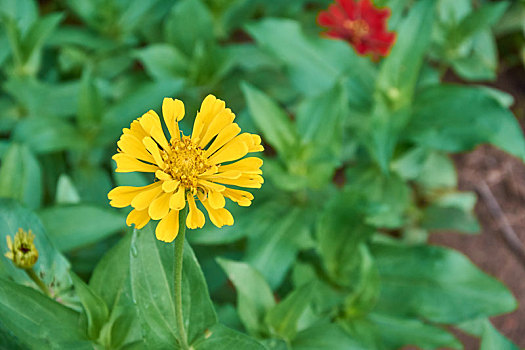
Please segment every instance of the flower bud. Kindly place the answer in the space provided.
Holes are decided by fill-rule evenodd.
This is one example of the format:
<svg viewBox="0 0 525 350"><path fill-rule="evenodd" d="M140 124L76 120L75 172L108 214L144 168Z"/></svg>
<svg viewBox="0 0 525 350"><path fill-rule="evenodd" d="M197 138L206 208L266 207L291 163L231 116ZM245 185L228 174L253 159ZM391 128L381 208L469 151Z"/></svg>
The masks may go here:
<svg viewBox="0 0 525 350"><path fill-rule="evenodd" d="M8 259L12 260L13 264L17 267L23 269L29 269L34 266L38 259L38 251L34 244L34 236L31 231L26 232L22 229L20 227L18 231L15 235L13 244L11 237L9 234L6 238L9 251L5 255Z"/></svg>

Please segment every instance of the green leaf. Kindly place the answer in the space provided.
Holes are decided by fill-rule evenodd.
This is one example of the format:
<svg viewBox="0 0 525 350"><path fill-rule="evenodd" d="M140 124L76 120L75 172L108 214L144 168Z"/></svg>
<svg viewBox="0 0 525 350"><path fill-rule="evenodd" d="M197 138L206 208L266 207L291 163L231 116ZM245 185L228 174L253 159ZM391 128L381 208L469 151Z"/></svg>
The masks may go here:
<svg viewBox="0 0 525 350"><path fill-rule="evenodd" d="M31 63L31 61L38 59L35 56L42 47L49 36L56 28L62 19L64 14L57 13L53 13L48 15L41 17L35 22L24 36L22 46L25 62Z"/></svg>
<svg viewBox="0 0 525 350"><path fill-rule="evenodd" d="M155 107L160 107L163 97L176 95L182 89L182 81L178 80L164 80L155 82L147 82L142 84L124 97L117 103L113 104L107 111L103 118L103 122L107 128L113 129L116 137L121 132L121 128L130 126L131 121L139 117L150 109L155 109Z"/></svg>
<svg viewBox="0 0 525 350"><path fill-rule="evenodd" d="M435 4L434 0L423 0L415 3L410 10L409 14L403 21L399 27L397 34L398 39L395 43L389 55L383 60L377 80L377 85L376 89L386 97L392 110L397 110L409 104L412 98L418 77L423 63L424 55L430 43Z"/></svg>
<svg viewBox="0 0 525 350"><path fill-rule="evenodd" d="M525 161L525 140L522 132L513 114L499 103L490 92L483 88L447 85L425 88L416 98L412 120L407 131L410 138L421 145L435 149L450 152L458 152L468 150L482 143L490 143L520 158Z"/></svg>
<svg viewBox="0 0 525 350"><path fill-rule="evenodd" d="M250 334L264 335L267 331L264 323L264 319L271 308L275 305L275 301L272 291L262 275L256 270L246 263L233 261L218 257L217 261L232 282L236 289L237 293L237 301L239 317Z"/></svg>
<svg viewBox="0 0 525 350"><path fill-rule="evenodd" d="M13 140L25 144L34 152L40 154L46 154L48 153L79 149L82 145L83 138L71 123L62 118L39 116L35 117L26 118L16 124L13 134Z"/></svg>
<svg viewBox="0 0 525 350"><path fill-rule="evenodd" d="M255 38L256 42L286 64L291 79L295 87L300 91L306 94L315 96L333 87L338 80L347 75L360 76L363 83L367 81L361 77L370 77L372 70L370 62L362 59L356 55L348 44L342 41L324 39L317 37L307 37L302 31L299 22L287 19L267 18L255 24L247 26L248 32Z"/></svg>
<svg viewBox="0 0 525 350"><path fill-rule="evenodd" d="M131 246L130 263L132 292L134 301L136 301L145 337L148 347L155 348L172 348L177 345L178 334L176 323L173 290L173 272L174 250L173 244L167 244L156 240L152 224L143 229L134 231ZM188 343L192 344L217 322L216 314L209 296L205 280L200 267L190 246L186 244L184 248L183 276L182 287L184 323L187 327Z"/></svg>
<svg viewBox="0 0 525 350"><path fill-rule="evenodd" d="M421 225L424 228L430 230L452 230L467 233L479 233L480 229L479 223L473 213L463 210L460 208L451 206L432 205L424 209Z"/></svg>
<svg viewBox="0 0 525 350"><path fill-rule="evenodd" d="M57 206L44 209L38 213L53 240L61 251L69 251L75 249L94 243L122 230L125 226L125 218L115 210L103 208L91 205L84 205Z"/></svg>
<svg viewBox="0 0 525 350"><path fill-rule="evenodd" d="M154 79L159 80L180 77L184 77L187 71L188 59L173 46L165 44L153 44L137 51L136 56L141 60L150 76Z"/></svg>
<svg viewBox="0 0 525 350"><path fill-rule="evenodd" d="M164 29L166 40L170 43L175 45L189 57L192 57L195 47L198 42L208 45L212 42L214 36L213 31L214 25L212 15L206 6L199 0L182 0L174 5L166 20Z"/></svg>
<svg viewBox="0 0 525 350"><path fill-rule="evenodd" d="M107 170L101 167L93 166L86 166L82 165L74 168L72 175L75 186L77 189L83 202L87 202L96 204L100 206L108 206L107 194L112 188L112 182Z"/></svg>
<svg viewBox="0 0 525 350"><path fill-rule="evenodd" d="M92 73L91 69L85 69L82 74L81 83L79 91L78 106L77 119L80 125L85 126L89 126L99 122L102 118L104 107L104 101L101 92L98 87Z"/></svg>
<svg viewBox="0 0 525 350"><path fill-rule="evenodd" d="M55 200L56 204L76 204L80 202L80 197L70 177L65 174L61 174L58 179Z"/></svg>
<svg viewBox="0 0 525 350"><path fill-rule="evenodd" d="M35 157L27 147L28 146L12 143L3 158L0 169L0 197L15 199L29 207L34 209L40 206L42 198L42 188L41 169L40 165Z"/></svg>
<svg viewBox="0 0 525 350"><path fill-rule="evenodd" d="M192 346L195 350L233 350L231 349L240 350L264 350L266 348L254 339L246 335L226 327L220 324L216 324L209 329L203 337L195 342Z"/></svg>
<svg viewBox="0 0 525 350"><path fill-rule="evenodd" d="M130 280L130 261L129 257L130 251L132 234L129 233L119 241L116 246L107 252L97 265L90 280L89 285L95 293L101 297L110 310L109 326L109 330L104 330L102 337L105 341L106 345L116 348L124 344L134 343L138 341L142 343L142 337L137 308L133 301Z"/></svg>
<svg viewBox="0 0 525 350"><path fill-rule="evenodd" d="M49 349L61 348L61 344L77 341L85 340L86 336L80 323L80 315L74 311L45 296L41 293L31 288L19 285L0 277L0 311L3 325L8 329L22 342L30 348Z"/></svg>
<svg viewBox="0 0 525 350"><path fill-rule="evenodd" d="M505 1L499 1L501 2L489 3L485 3L475 11L473 11L463 18L457 27L452 33L451 38L453 42L458 44L467 39L479 31L490 27L497 23L497 22L505 12L510 3Z"/></svg>
<svg viewBox="0 0 525 350"><path fill-rule="evenodd" d="M300 319L312 301L313 292L315 288L315 284L305 284L292 292L283 300L269 310L264 321L269 325L271 332L283 338L291 341L297 333Z"/></svg>
<svg viewBox="0 0 525 350"><path fill-rule="evenodd" d="M417 246L409 247L384 244L374 244L372 248L381 281L381 291L376 309L382 313L404 317L422 317L431 321L441 323L458 323L469 319L492 316L511 311L516 307L515 299L502 283L485 274L474 265L464 256L452 250L433 246Z"/></svg>
<svg viewBox="0 0 525 350"><path fill-rule="evenodd" d="M7 199L0 199L0 252L8 252L5 236L10 235L12 238L20 228L26 231L31 230L35 236L34 243L39 253L39 257L37 262L33 268L38 275L43 275L44 282L49 285L52 281L58 288L57 292L60 296L60 290L66 290L71 284L69 273L70 265L63 255L56 249L48 237L42 224L38 217L30 210L24 207L15 201ZM20 284L33 285L36 287L23 270L16 268L9 260L2 257L0 260L0 275L7 276L11 279Z"/></svg>
<svg viewBox="0 0 525 350"><path fill-rule="evenodd" d="M328 324L324 325L318 325L304 330L297 334L292 343L293 350L314 350L319 349L342 350L363 350L367 349L352 338L336 324Z"/></svg>
<svg viewBox="0 0 525 350"><path fill-rule="evenodd" d="M385 347L389 349L397 349L407 345L411 345L426 349L446 348L449 349L462 349L462 344L451 334L445 330L422 322L414 319L403 319L375 313L370 313L367 318L373 323L377 337L381 339Z"/></svg>
<svg viewBox="0 0 525 350"><path fill-rule="evenodd" d="M252 118L254 122L263 135L266 141L274 147L282 157L287 158L298 144L298 136L293 124L287 115L271 98L261 91L246 83L243 83L242 88Z"/></svg>
<svg viewBox="0 0 525 350"><path fill-rule="evenodd" d="M451 64L456 73L461 77L468 80L496 80L496 72L498 65L497 49L495 40L490 31L486 30L476 35L472 40L472 46L467 56L458 57L453 59Z"/></svg>
<svg viewBox="0 0 525 350"><path fill-rule="evenodd" d="M97 340L102 326L106 323L109 313L107 306L102 298L98 295L80 278L75 274L71 272L71 276L75 289L77 295L78 295L83 307L85 313L87 317L87 332L90 339Z"/></svg>
<svg viewBox="0 0 525 350"><path fill-rule="evenodd" d="M485 320L484 329L481 341L481 345L480 350L490 350L494 349L503 350L518 350L519 348L499 332L494 327L489 320Z"/></svg>

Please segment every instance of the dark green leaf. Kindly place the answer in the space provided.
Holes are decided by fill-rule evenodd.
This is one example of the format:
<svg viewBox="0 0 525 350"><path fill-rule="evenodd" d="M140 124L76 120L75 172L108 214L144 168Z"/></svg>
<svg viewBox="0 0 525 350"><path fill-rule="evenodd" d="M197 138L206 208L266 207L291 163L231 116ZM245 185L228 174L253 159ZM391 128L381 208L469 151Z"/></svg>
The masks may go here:
<svg viewBox="0 0 525 350"><path fill-rule="evenodd" d="M375 244L372 249L381 280L381 292L376 309L383 313L405 317L422 317L434 322L443 323L456 323L475 318L492 316L511 311L516 307L515 299L502 283L485 274L474 265L464 256L452 250L433 246L418 246L408 247L383 244Z"/></svg>
<svg viewBox="0 0 525 350"><path fill-rule="evenodd" d="M237 262L221 258L216 259L236 288L237 296L238 313L241 320L248 331L252 334L257 334L261 335L267 332L266 328L264 324L264 319L271 308L275 305L275 301L272 291L262 275L256 270L246 263Z"/></svg>
<svg viewBox="0 0 525 350"><path fill-rule="evenodd" d="M255 340L246 335L226 327L220 324L216 324L206 331L205 335L196 341L192 346L195 350L263 350L266 348Z"/></svg>
<svg viewBox="0 0 525 350"><path fill-rule="evenodd" d="M136 55L142 62L151 77L157 80L169 79L179 77L184 77L187 71L188 59L174 47L166 44L152 44L138 51Z"/></svg>
<svg viewBox="0 0 525 350"><path fill-rule="evenodd" d="M28 146L12 143L4 156L0 168L0 197L15 199L29 207L34 209L40 206L42 198L42 188L41 169L40 165L35 157L27 147Z"/></svg>
<svg viewBox="0 0 525 350"><path fill-rule="evenodd" d="M299 333L298 333L292 343L293 350L315 350L319 349L342 350L365 350L366 348L353 339L336 324L328 324L311 327Z"/></svg>
<svg viewBox="0 0 525 350"><path fill-rule="evenodd" d="M72 205L68 206L59 206L47 208L38 213L43 222L52 239L61 251L67 251L91 244L122 230L125 226L125 218L115 210L89 205Z"/></svg>

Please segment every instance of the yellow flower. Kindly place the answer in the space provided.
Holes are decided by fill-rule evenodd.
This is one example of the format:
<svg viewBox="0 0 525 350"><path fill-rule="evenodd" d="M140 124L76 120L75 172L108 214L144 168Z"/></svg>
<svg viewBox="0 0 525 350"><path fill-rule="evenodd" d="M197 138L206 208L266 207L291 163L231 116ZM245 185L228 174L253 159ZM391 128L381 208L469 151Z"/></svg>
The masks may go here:
<svg viewBox="0 0 525 350"><path fill-rule="evenodd" d="M14 265L20 268L25 269L29 269L34 266L38 259L38 252L33 242L35 237L30 230L26 232L19 228L18 232L15 234L14 241L14 245L10 236L6 236L7 244L9 251L4 255L9 259L13 261Z"/></svg>
<svg viewBox="0 0 525 350"><path fill-rule="evenodd" d="M179 130L178 122L183 119L185 113L184 104L178 99L164 98L162 108L163 118L171 137L168 141L163 131L160 119L156 112L151 110L131 123L130 129L123 129L123 134L117 144L119 153L113 156L117 164L116 172L154 172L155 180L152 184L143 187L121 186L109 192L108 197L112 206L121 208L131 205L134 209L129 214L126 221L128 225L135 224L135 228L143 228L151 219L160 221L156 228L156 238L166 242L172 242L178 233L179 219L179 212L188 202L189 212L186 221L186 226L193 229L204 226L205 221L204 214L197 208L196 199L201 201L211 220L216 226L233 225L234 220L230 212L224 208L226 197L242 206L250 206L253 195L249 192L224 186L231 185L238 187L260 188L263 182L261 167L263 161L256 157L249 157L239 160L249 153L262 151L261 139L257 134L241 133L241 129L234 121L235 116L230 109L225 107L225 102L209 94L204 100L196 117L191 137L183 135Z"/></svg>

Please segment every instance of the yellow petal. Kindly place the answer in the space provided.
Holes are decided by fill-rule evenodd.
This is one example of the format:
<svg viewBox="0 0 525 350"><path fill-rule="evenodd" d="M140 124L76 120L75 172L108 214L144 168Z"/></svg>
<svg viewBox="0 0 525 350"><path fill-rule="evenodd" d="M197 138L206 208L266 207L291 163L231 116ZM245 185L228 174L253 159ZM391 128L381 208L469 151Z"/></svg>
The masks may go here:
<svg viewBox="0 0 525 350"><path fill-rule="evenodd" d="M224 208L213 209L208 201L204 201L203 204L207 211L211 221L216 226L220 228L225 225L229 225L230 226L234 224L234 219L230 212Z"/></svg>
<svg viewBox="0 0 525 350"><path fill-rule="evenodd" d="M147 210L139 210L135 209L131 211L127 217L126 222L127 225L130 226L135 223L135 229L140 229L142 228L149 222L150 218Z"/></svg>
<svg viewBox="0 0 525 350"><path fill-rule="evenodd" d="M245 137L241 137L245 134L242 134L237 136L226 144L214 154L209 158L209 164L219 164L223 162L227 162L236 160L244 156L248 153L248 147L244 141Z"/></svg>
<svg viewBox="0 0 525 350"><path fill-rule="evenodd" d="M254 198L252 194L246 191L235 189L229 188L227 188L222 192L224 196L230 199L235 202L241 206L250 206L253 199Z"/></svg>
<svg viewBox="0 0 525 350"><path fill-rule="evenodd" d="M210 205L213 209L223 208L225 205L225 199L223 195L219 192L211 191L208 194L208 201Z"/></svg>
<svg viewBox="0 0 525 350"><path fill-rule="evenodd" d="M201 106L201 108L195 120L192 136L191 138L193 142L198 143L200 139L204 136L210 124L215 117L225 109L225 105L224 101L218 99L212 95L208 95L204 100Z"/></svg>
<svg viewBox="0 0 525 350"><path fill-rule="evenodd" d="M116 161L117 165L116 172L155 172L158 170L158 166L156 165L144 163L133 157L127 154L123 153L118 153L111 158Z"/></svg>
<svg viewBox="0 0 525 350"><path fill-rule="evenodd" d="M134 136L137 140L141 141L144 137L149 136L149 135L142 127L139 121L138 120L134 120L131 124L130 128L129 129L125 128L123 130L123 134Z"/></svg>
<svg viewBox="0 0 525 350"><path fill-rule="evenodd" d="M126 186L120 186L113 189L108 193L108 197L111 201L110 203L113 207L122 208L130 205L132 201L137 195L143 191L150 189L155 186L153 184L146 186L142 187Z"/></svg>
<svg viewBox="0 0 525 350"><path fill-rule="evenodd" d="M157 170L155 174L156 177L160 180L167 181L172 180L172 179L171 175L168 174L161 170Z"/></svg>
<svg viewBox="0 0 525 350"><path fill-rule="evenodd" d="M204 176L200 176L200 178L205 179L215 179L219 178L232 179L238 179L242 175L241 171L235 170L229 170L231 171L222 172L214 174Z"/></svg>
<svg viewBox="0 0 525 350"><path fill-rule="evenodd" d="M164 168L165 165L161 155L160 152L159 148L156 142L150 137L145 137L142 142L147 150L152 156L155 161L155 162L160 168Z"/></svg>
<svg viewBox="0 0 525 350"><path fill-rule="evenodd" d="M211 155L221 147L240 133L241 129L236 123L232 123L220 131L219 133L208 149L206 150L204 155L208 158Z"/></svg>
<svg viewBox="0 0 525 350"><path fill-rule="evenodd" d="M13 246L11 236L7 235L6 237L7 245L8 249L12 251L13 250Z"/></svg>
<svg viewBox="0 0 525 350"><path fill-rule="evenodd" d="M243 174L240 178L236 179L214 179L213 181L221 184L239 186L239 187L256 188L260 188L264 180L260 175L247 174Z"/></svg>
<svg viewBox="0 0 525 350"><path fill-rule="evenodd" d="M148 112L138 119L140 123L143 128L164 150L168 151L170 148L163 131L161 124L160 119L156 112L152 110L148 111Z"/></svg>
<svg viewBox="0 0 525 350"><path fill-rule="evenodd" d="M170 210L169 212L158 224L155 231L156 237L158 240L163 241L168 243L174 240L178 234L179 228L179 210Z"/></svg>
<svg viewBox="0 0 525 350"><path fill-rule="evenodd" d="M155 182L151 188L140 193L131 201L131 206L139 210L143 210L149 207L152 202L157 196L163 192L161 186L161 182Z"/></svg>
<svg viewBox="0 0 525 350"><path fill-rule="evenodd" d="M189 208L189 212L186 220L186 224L188 228L192 229L199 228L203 227L205 220L204 214L197 208L194 197L191 193L187 193L187 197Z"/></svg>
<svg viewBox="0 0 525 350"><path fill-rule="evenodd" d="M235 118L235 116L228 107L213 118L210 122L204 134L198 143L198 147L204 148L212 139L214 137L218 134L225 128L231 124Z"/></svg>
<svg viewBox="0 0 525 350"><path fill-rule="evenodd" d="M176 189L180 182L181 181L175 180L169 180L163 182L162 187L164 192L171 193Z"/></svg>
<svg viewBox="0 0 525 350"><path fill-rule="evenodd" d="M147 152L143 144L140 140L133 136L129 134L123 134L120 139L117 143L117 145L121 151L140 160L142 160L150 163L154 163L154 160L150 153Z"/></svg>
<svg viewBox="0 0 525 350"><path fill-rule="evenodd" d="M243 173L254 174L262 174L262 172L259 168L263 165L263 160L259 158L255 157L247 157L236 162L229 164L225 165L221 165L219 169L220 172L226 172L230 171L235 170L239 171Z"/></svg>
<svg viewBox="0 0 525 350"><path fill-rule="evenodd" d="M209 190L215 191L218 192L223 192L226 187L216 183L202 179L199 179L198 182L199 185L203 186Z"/></svg>
<svg viewBox="0 0 525 350"><path fill-rule="evenodd" d="M164 98L162 106L162 112L165 123L172 138L180 138L179 130L178 125L178 121L182 120L185 114L185 110L183 102L177 99L168 98Z"/></svg>
<svg viewBox="0 0 525 350"><path fill-rule="evenodd" d="M168 214L169 208L169 202L171 195L170 193L163 193L152 201L149 207L148 212L151 218L155 220L159 220L163 218Z"/></svg>
<svg viewBox="0 0 525 350"><path fill-rule="evenodd" d="M171 196L169 205L171 209L180 210L184 208L185 206L185 188L181 185L178 190Z"/></svg>

